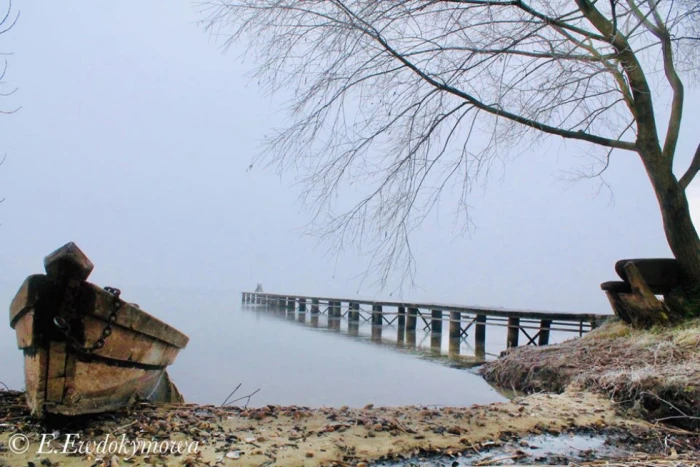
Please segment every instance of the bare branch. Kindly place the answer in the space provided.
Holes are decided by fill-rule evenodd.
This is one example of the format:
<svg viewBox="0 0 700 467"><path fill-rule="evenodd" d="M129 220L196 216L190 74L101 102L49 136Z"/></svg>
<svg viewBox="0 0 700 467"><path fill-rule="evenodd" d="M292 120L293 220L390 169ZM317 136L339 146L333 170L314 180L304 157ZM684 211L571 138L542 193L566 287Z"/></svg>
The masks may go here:
<svg viewBox="0 0 700 467"><path fill-rule="evenodd" d="M682 177L679 181L680 186L684 189L686 189L692 181L700 169L700 143L696 149L696 150L693 158L691 162L690 166Z"/></svg>
<svg viewBox="0 0 700 467"><path fill-rule="evenodd" d="M588 143L604 152L606 167L616 149L635 152L669 179L682 117L683 89L676 43L691 43L700 33L693 25L699 8L691 2L646 0L528 0L402 0L394 3L363 0L212 0L203 3L207 30L228 45L238 39L246 40L257 64L255 75L268 92L291 89L290 124L269 139L262 159L284 171L291 169L301 172L302 200L312 211L311 232L330 243L334 252L353 246L369 256L372 264L379 266L380 283L384 284L393 264L409 275L414 265L408 238L427 216L454 194L458 215L470 226L467 194L518 146L550 135ZM668 130L662 135L657 128L654 98L673 92ZM699 69L686 54L685 69ZM659 84L660 67L663 63L666 81ZM353 199L349 206L337 199Z"/></svg>

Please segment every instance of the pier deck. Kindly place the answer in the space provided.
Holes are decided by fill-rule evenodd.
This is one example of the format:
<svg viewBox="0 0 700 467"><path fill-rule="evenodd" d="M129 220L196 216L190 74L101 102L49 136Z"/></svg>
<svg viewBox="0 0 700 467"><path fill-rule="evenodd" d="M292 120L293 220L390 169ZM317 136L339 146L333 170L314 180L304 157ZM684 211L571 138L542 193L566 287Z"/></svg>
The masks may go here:
<svg viewBox="0 0 700 467"><path fill-rule="evenodd" d="M521 334L526 340L524 345L548 345L551 331L567 332L582 335L601 324L609 315L600 314L506 309L425 302L358 299L315 296L306 296L257 292L242 292L242 302L248 304L258 304L302 314L310 313L312 319L320 314L327 314L330 327L339 329L341 318L348 318L349 333L356 332L361 320L372 324L372 335L380 338L382 325L397 323L400 334L410 341L419 325L424 331L429 331L438 346L443 332L443 323L447 324L450 340L460 341L473 326L475 331L475 352L477 357L484 357L487 325L507 327L507 348L519 346Z"/></svg>

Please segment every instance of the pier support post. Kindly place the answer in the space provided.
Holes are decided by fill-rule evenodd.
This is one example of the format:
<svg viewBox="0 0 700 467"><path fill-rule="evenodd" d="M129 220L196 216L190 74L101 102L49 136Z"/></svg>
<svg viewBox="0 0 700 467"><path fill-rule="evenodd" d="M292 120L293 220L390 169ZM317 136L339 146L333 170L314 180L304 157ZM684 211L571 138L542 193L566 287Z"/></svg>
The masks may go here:
<svg viewBox="0 0 700 467"><path fill-rule="evenodd" d="M448 352L449 356L459 356L460 352L460 348L461 340L460 338L454 338L450 337L449 340L449 348Z"/></svg>
<svg viewBox="0 0 700 467"><path fill-rule="evenodd" d="M382 340L382 333L383 327L380 325L373 325L372 328L371 333L371 337L372 341L379 342Z"/></svg>
<svg viewBox="0 0 700 467"><path fill-rule="evenodd" d="M406 310L404 306L399 306L398 309L398 326L401 331L405 328L406 318L406 313L405 315Z"/></svg>
<svg viewBox="0 0 700 467"><path fill-rule="evenodd" d="M442 310L431 310L431 328L432 334L442 334L442 317L443 313Z"/></svg>
<svg viewBox="0 0 700 467"><path fill-rule="evenodd" d="M416 346L416 334L415 329L411 331L407 329L405 334L406 338L405 337L406 347L410 349L414 349Z"/></svg>
<svg viewBox="0 0 700 467"><path fill-rule="evenodd" d="M406 324L406 328L407 332L411 332L415 335L417 319L418 309L409 307L408 310Z"/></svg>
<svg viewBox="0 0 700 467"><path fill-rule="evenodd" d="M381 326L382 324L382 306L380 305L373 305L372 308L372 312L371 321L373 326Z"/></svg>
<svg viewBox="0 0 700 467"><path fill-rule="evenodd" d="M457 311L450 311L449 335L449 339L455 339L459 340L461 336L461 312Z"/></svg>
<svg viewBox="0 0 700 467"><path fill-rule="evenodd" d="M431 310L431 351L435 354L440 354L441 350L442 332L442 320L443 314L442 310Z"/></svg>
<svg viewBox="0 0 700 467"><path fill-rule="evenodd" d="M300 312L306 312L306 298L299 298L299 303L298 308Z"/></svg>
<svg viewBox="0 0 700 467"><path fill-rule="evenodd" d="M318 314L320 310L319 309L319 299L317 298L312 298L311 313L314 314Z"/></svg>
<svg viewBox="0 0 700 467"><path fill-rule="evenodd" d="M348 306L349 306L348 319L348 332L351 336L355 336L359 335L359 323L360 313L359 311L360 307L359 303L354 302L350 302Z"/></svg>
<svg viewBox="0 0 700 467"><path fill-rule="evenodd" d="M487 319L486 315L476 315L475 334L475 354L476 358L481 360L485 360L485 351L486 329L486 323Z"/></svg>
<svg viewBox="0 0 700 467"><path fill-rule="evenodd" d="M340 330L341 302L333 301L329 301L328 306L328 328L335 330Z"/></svg>
<svg viewBox="0 0 700 467"><path fill-rule="evenodd" d="M545 346L549 344L550 331L552 320L541 319L540 324L540 328L538 342L538 346Z"/></svg>
<svg viewBox="0 0 700 467"><path fill-rule="evenodd" d="M514 317L509 317L508 320L507 346L507 348L514 348L518 346L519 337L520 329L520 318Z"/></svg>
<svg viewBox="0 0 700 467"><path fill-rule="evenodd" d="M350 302L349 305L349 310L348 319L350 323L358 323L359 325L359 319L360 315L359 310L360 308L359 303L354 302Z"/></svg>
<svg viewBox="0 0 700 467"><path fill-rule="evenodd" d="M287 308L291 310L295 310L296 308L296 298L294 297L287 297L287 302L286 304Z"/></svg>

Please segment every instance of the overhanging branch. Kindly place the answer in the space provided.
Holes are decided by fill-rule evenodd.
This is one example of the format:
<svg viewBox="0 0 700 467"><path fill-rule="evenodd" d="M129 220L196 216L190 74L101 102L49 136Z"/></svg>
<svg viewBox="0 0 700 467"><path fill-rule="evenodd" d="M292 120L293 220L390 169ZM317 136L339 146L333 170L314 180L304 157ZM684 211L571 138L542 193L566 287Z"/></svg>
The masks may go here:
<svg viewBox="0 0 700 467"><path fill-rule="evenodd" d="M700 143L696 150L692 161L690 166L680 180L679 183L683 189L686 189L692 181L700 169Z"/></svg>
<svg viewBox="0 0 700 467"><path fill-rule="evenodd" d="M495 105L490 105L467 93L445 83L439 82L424 72L388 44L378 31L371 31L365 28L364 32L375 40L390 54L419 76L423 80L437 89L450 93L467 101L475 107L496 116L501 117L546 133L566 138L586 141L603 146L608 147L633 151L637 150L636 144L631 142L610 139L581 131L572 131L556 127L506 111Z"/></svg>

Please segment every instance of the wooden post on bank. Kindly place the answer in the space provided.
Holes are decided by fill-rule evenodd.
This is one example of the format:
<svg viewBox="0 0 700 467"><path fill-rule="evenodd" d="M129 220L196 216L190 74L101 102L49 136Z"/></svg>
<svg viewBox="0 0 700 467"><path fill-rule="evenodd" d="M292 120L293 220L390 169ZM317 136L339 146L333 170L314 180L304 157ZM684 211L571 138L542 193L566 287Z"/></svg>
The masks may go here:
<svg viewBox="0 0 700 467"><path fill-rule="evenodd" d="M552 320L541 319L540 324L540 328L538 341L538 345L540 346L549 345L550 329L552 322Z"/></svg>
<svg viewBox="0 0 700 467"><path fill-rule="evenodd" d="M519 337L520 329L520 318L514 317L509 317L508 320L507 346L507 348L514 348L518 346Z"/></svg>

